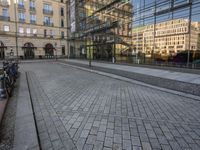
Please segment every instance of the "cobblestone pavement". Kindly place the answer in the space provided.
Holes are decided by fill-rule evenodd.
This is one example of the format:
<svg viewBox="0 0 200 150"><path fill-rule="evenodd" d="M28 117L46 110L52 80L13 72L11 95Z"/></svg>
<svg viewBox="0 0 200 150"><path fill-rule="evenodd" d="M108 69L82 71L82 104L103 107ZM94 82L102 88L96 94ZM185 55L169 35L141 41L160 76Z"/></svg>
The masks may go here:
<svg viewBox="0 0 200 150"><path fill-rule="evenodd" d="M198 101L165 92L142 86L91 73L73 68L52 63L34 63L32 64L23 64L22 68L28 72L28 77L39 134L40 142L43 149L75 149L82 150L99 149L107 150L112 149L117 150L119 149L130 150L171 149L177 150L180 149L192 149L200 150L200 101Z"/></svg>
<svg viewBox="0 0 200 150"><path fill-rule="evenodd" d="M200 86L197 81L197 84L190 83L179 81L175 79L169 79L165 78L166 74L164 73L162 73L163 75L159 77L153 76L152 76L145 71L146 72L141 73L137 73L132 70L134 72L128 71L124 71L120 70L120 67L117 70L116 66L118 65L114 65L110 63L109 65L113 65L111 66L107 66L109 64L107 63L102 63L94 62L91 67L88 66L88 62L87 61L71 60L64 60L60 61L60 62L69 64L77 66L82 67L89 69L95 70L108 73L114 74L131 79L142 82L152 85L169 89L182 92L189 94L196 95L200 96L200 91L199 93ZM124 68L128 68L131 66L128 66ZM187 80L189 80L185 78L186 77L182 77ZM158 71L160 75L160 73L162 72ZM180 78L182 78L178 76L177 76L175 76ZM122 65L120 66L123 66L122 68L125 66ZM111 67L113 66L115 68L113 68ZM129 68L132 69L134 68ZM161 77L163 76L164 78Z"/></svg>
<svg viewBox="0 0 200 150"><path fill-rule="evenodd" d="M14 129L15 125L16 113L17 102L15 98L18 92L18 84L17 82L15 89L13 93L13 97L9 99L4 115L0 128L0 150L9 150L13 148L14 136Z"/></svg>

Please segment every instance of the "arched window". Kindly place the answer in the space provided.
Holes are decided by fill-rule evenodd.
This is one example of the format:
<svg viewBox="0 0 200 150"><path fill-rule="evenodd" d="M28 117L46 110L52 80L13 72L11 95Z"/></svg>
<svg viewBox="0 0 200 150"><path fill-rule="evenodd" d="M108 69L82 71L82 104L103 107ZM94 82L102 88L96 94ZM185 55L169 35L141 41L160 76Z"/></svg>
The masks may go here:
<svg viewBox="0 0 200 150"><path fill-rule="evenodd" d="M26 42L22 48L24 51L24 55L25 59L33 59L35 56L34 49L36 49L32 43L28 42L27 44Z"/></svg>
<svg viewBox="0 0 200 150"><path fill-rule="evenodd" d="M48 56L54 56L54 48L52 44L48 43L49 44L46 44L44 48L45 50L45 55Z"/></svg>

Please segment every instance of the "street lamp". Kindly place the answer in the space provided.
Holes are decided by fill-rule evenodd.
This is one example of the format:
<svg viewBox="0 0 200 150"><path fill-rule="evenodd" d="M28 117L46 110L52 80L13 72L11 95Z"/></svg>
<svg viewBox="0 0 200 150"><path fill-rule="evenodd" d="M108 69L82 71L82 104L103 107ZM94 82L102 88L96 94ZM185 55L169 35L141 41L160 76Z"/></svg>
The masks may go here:
<svg viewBox="0 0 200 150"><path fill-rule="evenodd" d="M18 29L17 25L18 27L17 20L17 7L16 9L18 1L19 0L15 0L14 2L14 6L15 18L15 31L16 29L15 33L16 47L17 61L18 63Z"/></svg>
<svg viewBox="0 0 200 150"><path fill-rule="evenodd" d="M91 67L91 49L92 37L91 36L93 35L89 34L89 67Z"/></svg>
<svg viewBox="0 0 200 150"><path fill-rule="evenodd" d="M56 50L57 43L55 41L55 48L54 49L56 53L56 62L57 60L57 48Z"/></svg>

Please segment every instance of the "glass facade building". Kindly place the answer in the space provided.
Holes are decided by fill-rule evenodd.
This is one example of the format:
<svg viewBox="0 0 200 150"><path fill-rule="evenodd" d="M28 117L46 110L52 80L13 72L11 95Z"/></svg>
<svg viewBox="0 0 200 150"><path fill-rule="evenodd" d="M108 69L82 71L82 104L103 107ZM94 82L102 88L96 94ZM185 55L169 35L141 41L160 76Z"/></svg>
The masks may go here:
<svg viewBox="0 0 200 150"><path fill-rule="evenodd" d="M167 62L180 63L193 62L197 59L200 59L199 54L200 56L200 15L200 0L139 0L133 0L132 3L134 8L133 25L133 46L137 54L141 53L145 55L145 62L148 63L148 61L159 62Z"/></svg>
<svg viewBox="0 0 200 150"><path fill-rule="evenodd" d="M75 16L75 20L72 18L69 19L74 21L71 24L71 37L69 38L70 44L70 53L76 57L110 61L114 59L118 61L123 61L133 63L185 63L185 64L194 62L200 59L200 0L123 0L71 0L71 16Z"/></svg>

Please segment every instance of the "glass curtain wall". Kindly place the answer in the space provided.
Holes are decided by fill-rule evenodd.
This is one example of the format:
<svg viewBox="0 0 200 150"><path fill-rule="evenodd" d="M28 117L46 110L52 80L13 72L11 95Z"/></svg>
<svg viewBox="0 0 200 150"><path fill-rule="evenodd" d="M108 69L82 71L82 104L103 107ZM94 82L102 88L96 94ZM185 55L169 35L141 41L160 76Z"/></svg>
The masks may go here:
<svg viewBox="0 0 200 150"><path fill-rule="evenodd" d="M76 51L76 57L79 57L87 59L103 60L112 61L114 57L117 62L156 64L187 66L198 65L200 62L200 0L71 0L71 4L75 4L76 8L71 7L71 15L74 14L75 21L71 22L71 29L72 35L70 48Z"/></svg>
<svg viewBox="0 0 200 150"><path fill-rule="evenodd" d="M161 64L174 65L189 66L198 64L200 59L200 0L139 0L132 0L133 10L134 10L132 35L133 39L133 46L135 50L136 54L135 58L137 63L146 63Z"/></svg>

